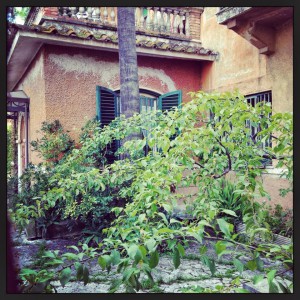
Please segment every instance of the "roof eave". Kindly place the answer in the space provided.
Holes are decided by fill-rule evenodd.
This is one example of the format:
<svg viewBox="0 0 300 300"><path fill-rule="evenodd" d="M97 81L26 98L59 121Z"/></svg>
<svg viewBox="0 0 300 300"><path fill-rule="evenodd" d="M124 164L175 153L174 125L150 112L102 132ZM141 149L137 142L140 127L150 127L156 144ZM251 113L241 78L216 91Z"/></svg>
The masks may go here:
<svg viewBox="0 0 300 300"><path fill-rule="evenodd" d="M118 52L118 44L99 41L91 39L83 39L76 37L64 36L33 31L29 29L21 28L17 33L15 37L8 56L7 65L7 85L8 91L12 91L21 79L43 44L48 44L72 47L91 49L96 50ZM215 55L184 53L186 52L165 51L152 48L136 47L137 54L143 56L148 56L188 60L207 61L213 61L217 58Z"/></svg>

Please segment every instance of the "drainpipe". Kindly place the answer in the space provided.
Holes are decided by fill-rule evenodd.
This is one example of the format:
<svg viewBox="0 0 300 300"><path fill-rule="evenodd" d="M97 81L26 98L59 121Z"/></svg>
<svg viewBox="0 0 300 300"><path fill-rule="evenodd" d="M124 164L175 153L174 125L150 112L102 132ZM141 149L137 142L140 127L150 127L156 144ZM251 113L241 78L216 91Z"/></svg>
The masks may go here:
<svg viewBox="0 0 300 300"><path fill-rule="evenodd" d="M20 140L18 136L18 139L16 141L18 149L18 159L17 157L18 163L17 162L18 168L18 180L21 177L22 173L22 159L21 155L22 149L22 143L21 138ZM19 182L18 184L18 190L20 194L21 191L21 187Z"/></svg>
<svg viewBox="0 0 300 300"><path fill-rule="evenodd" d="M28 164L29 151L28 134L28 105L26 102L25 107L25 168L27 168Z"/></svg>

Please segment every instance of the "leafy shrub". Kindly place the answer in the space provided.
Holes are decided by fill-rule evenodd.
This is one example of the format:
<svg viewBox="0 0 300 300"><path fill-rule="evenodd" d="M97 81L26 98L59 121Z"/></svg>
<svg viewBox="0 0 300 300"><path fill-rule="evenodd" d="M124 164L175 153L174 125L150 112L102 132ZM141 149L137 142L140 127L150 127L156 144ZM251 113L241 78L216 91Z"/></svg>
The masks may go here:
<svg viewBox="0 0 300 300"><path fill-rule="evenodd" d="M202 92L192 93L193 100L177 109L167 112L150 112L148 117L155 125L145 122L145 118L139 114L127 119L123 116L114 120L109 126L95 126L91 134L87 134L78 147L71 150L68 155L55 165L55 174L49 178L49 184L55 182L55 186L45 191L40 200L52 208L58 203L63 206L63 217L82 218L88 220L97 207L100 215L105 216L105 208L117 217L102 232L104 237L97 249L81 243L81 249L75 248L77 255L65 254L58 260L58 253L49 253L49 258L53 257L53 266L62 265L65 259L72 259L77 273L77 278L87 284L89 280L89 271L82 257L86 256L91 259L98 257L98 262L102 269L109 272L114 265L123 276L113 282L110 291L115 292L122 283L128 292L134 292L143 288L139 280L143 272L153 284L151 272L159 264L159 247L166 245L171 253L174 267L178 268L184 255L184 247L186 240L193 238L202 243L204 237L210 236L206 228L211 228L219 233L222 240L217 242L215 248L218 258L225 254L235 255L234 264L239 273L243 272L244 266L235 250L230 250L228 246L239 245L232 221L224 218L224 208L220 207L220 185L217 181L231 171L235 171L237 188L234 192L237 198L229 198L236 209L241 209L234 200L246 198L249 202L242 211L247 232L250 236L250 243L255 237L269 234L270 230L261 224L263 213L258 210L255 199L266 194L259 178L262 174L261 161L263 155L278 159L281 165L288 169L287 178L292 181L293 152L292 145L293 122L291 114L278 114L268 117L271 109L268 105L250 106L244 98L237 93L207 94ZM172 191L171 186L189 187L192 183L197 186L199 191L195 196L193 214L195 219L189 223L182 222L171 217L173 209L181 195ZM250 260L246 267L252 270L263 270L262 255L273 255L276 250L276 259L292 265L292 247L276 247L270 242L252 251L251 245L244 245L251 251ZM146 129L149 134L141 140L127 140L118 152L126 158L108 165L104 163L100 168L95 166L98 158L94 156L99 150L104 151L108 144L115 140L123 140L140 132ZM210 269L212 277L217 272L217 266L214 259L207 256L205 247L200 247L201 261ZM278 137L276 147L262 149L259 141L267 139L273 131ZM59 273L60 280L63 286L71 277L71 267L63 267ZM245 126L246 120L265 129L258 133L259 139L252 135L251 128ZM140 157L135 153L141 153L147 143L149 147L148 154ZM269 285L273 283L275 273L267 274ZM236 216L235 211L227 208L226 215ZM188 176L182 176L186 170L192 171ZM208 119L209 110L215 115ZM108 204L114 206L111 211ZM117 204L123 201L124 205ZM174 137L177 132L181 133Z"/></svg>
<svg viewBox="0 0 300 300"><path fill-rule="evenodd" d="M274 233L282 235L287 237L291 237L293 234L293 211L290 209L284 209L281 205L277 204L273 210L271 206L267 206L266 208L262 207L263 210L264 208L265 214L265 221L268 225L272 231Z"/></svg>
<svg viewBox="0 0 300 300"><path fill-rule="evenodd" d="M60 120L56 120L50 123L45 121L42 124L41 131L43 135L42 138L31 142L31 147L32 145L34 151L37 151L42 158L49 162L57 163L66 153L72 149L74 142L68 133L64 131L62 126L59 121Z"/></svg>
<svg viewBox="0 0 300 300"><path fill-rule="evenodd" d="M226 215L226 210L229 210L235 212L236 216L232 216L230 217L234 217L234 222L241 222L243 217L243 212L245 208L251 205L250 201L246 198L240 195L237 191L239 190L238 186L234 183L230 181L223 178L216 184L220 184L216 187L219 191L218 199L214 199L218 204L219 209L224 211L220 214L224 216ZM229 217L231 216L227 214L228 218Z"/></svg>

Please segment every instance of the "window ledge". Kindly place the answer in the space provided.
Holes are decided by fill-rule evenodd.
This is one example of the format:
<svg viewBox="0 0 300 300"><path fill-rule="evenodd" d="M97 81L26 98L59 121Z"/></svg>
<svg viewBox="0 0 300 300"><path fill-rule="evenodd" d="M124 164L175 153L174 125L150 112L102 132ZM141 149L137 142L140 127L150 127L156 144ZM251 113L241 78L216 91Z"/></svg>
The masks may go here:
<svg viewBox="0 0 300 300"><path fill-rule="evenodd" d="M280 168L276 168L272 166L268 166L264 169L263 174L278 175L280 175L284 173L287 173L287 169Z"/></svg>

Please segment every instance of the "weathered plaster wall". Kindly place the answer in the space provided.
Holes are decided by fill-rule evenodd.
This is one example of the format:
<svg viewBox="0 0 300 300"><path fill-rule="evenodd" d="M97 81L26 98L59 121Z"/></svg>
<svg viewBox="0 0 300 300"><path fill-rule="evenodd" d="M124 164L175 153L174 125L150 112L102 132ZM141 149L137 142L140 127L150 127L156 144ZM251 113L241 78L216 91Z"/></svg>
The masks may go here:
<svg viewBox="0 0 300 300"><path fill-rule="evenodd" d="M120 89L119 76L118 53L65 47L56 47L48 45L45 48L45 77L46 117L47 121L60 120L66 130L70 130L73 138L77 138L81 127L83 126L87 119L93 118L96 113L96 86L99 85L115 90ZM158 92L162 94L179 89L183 89L183 101L189 101L189 96L185 94L190 91L200 90L200 63L188 62L181 60L166 59L138 56L140 88L144 88Z"/></svg>
<svg viewBox="0 0 300 300"><path fill-rule="evenodd" d="M35 140L41 136L40 133L37 132L41 127L42 122L46 120L45 99L45 89L44 66L44 51L42 48L32 63L20 82L17 86L15 90L22 90L29 96L30 100L29 128L29 142ZM29 151L29 161L36 164L42 161L41 160L36 152Z"/></svg>
<svg viewBox="0 0 300 300"><path fill-rule="evenodd" d="M263 54L259 54L259 50L239 35L232 30L228 29L226 25L221 25L217 23L216 13L218 12L218 7L206 7L203 12L201 25L201 33L203 46L211 48L220 53L219 60L213 63L209 63L203 68L202 79L202 89L206 91L212 91L216 90L221 91L231 90L238 88L241 93L245 95L264 91L268 90L272 90L273 102L273 107L274 111L292 111L293 97L292 69L293 35L292 22L283 25L282 28L277 29L275 39L275 53L269 56Z"/></svg>
<svg viewBox="0 0 300 300"><path fill-rule="evenodd" d="M214 7L210 8L206 7L202 15L201 28L202 45L220 53L219 60L212 63L207 63L202 67L201 86L204 91L226 91L238 88L243 95L272 90L272 106L274 112L280 112L293 111L293 25L292 21L284 24L276 30L275 41L275 53L268 56L263 54L259 54L259 50L239 35L232 30L229 30L226 25L221 25L217 23L216 14L220 8ZM293 194L289 193L285 198L279 197L279 189L288 185L287 181L283 179L279 179L279 175L273 175L267 174L263 176L265 189L270 193L272 200L271 205L280 204L288 208L293 208Z"/></svg>
<svg viewBox="0 0 300 300"><path fill-rule="evenodd" d="M280 171L277 169L269 169L264 172L259 180L261 180L263 184L265 191L270 195L271 201L270 201L265 197L258 198L255 200L261 203L266 202L267 205L274 207L279 204L285 209L293 209L293 193L289 192L285 197L280 196L280 189L285 189L289 188L290 184L287 179L281 178L277 171ZM231 171L226 176L227 179L234 182L236 177L235 178L235 173ZM257 189L256 193L259 194L259 192Z"/></svg>

